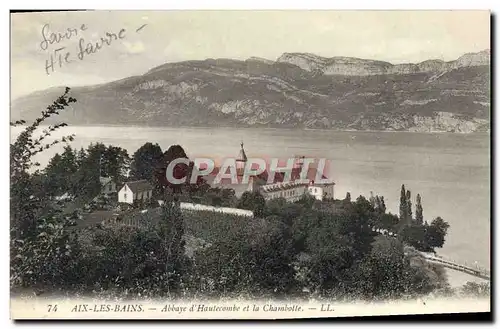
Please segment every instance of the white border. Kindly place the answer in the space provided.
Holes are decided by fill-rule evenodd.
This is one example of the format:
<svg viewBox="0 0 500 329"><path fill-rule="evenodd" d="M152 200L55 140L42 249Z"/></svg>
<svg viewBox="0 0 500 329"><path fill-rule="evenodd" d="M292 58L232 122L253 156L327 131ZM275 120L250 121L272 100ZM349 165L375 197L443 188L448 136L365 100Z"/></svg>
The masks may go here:
<svg viewBox="0 0 500 329"><path fill-rule="evenodd" d="M302 2L289 0L273 1L246 0L234 1L170 1L151 1L143 0L130 3L125 7L122 2L116 1L91 0L76 2L69 2L46 0L42 2L30 0L21 2L17 1L8 1L2 2L2 7L6 6L2 11L3 20L1 26L2 45L9 45L9 8L24 9L32 9L38 7L60 9L83 9L87 8L98 9L140 9L144 10L153 9L288 9L335 9L339 10L358 9L400 9L412 10L416 9L433 10L487 9L499 13L499 1L485 1L481 0L469 1L458 0L452 1L421 0L417 1L362 1L358 0L342 1L332 1L310 0ZM1 230L3 246L0 250L3 264L1 280L2 286L1 302L2 324L10 328L15 325L9 320L9 290L7 282L9 278L7 262L9 258L8 245L9 223L8 216L4 216L1 221L5 228ZM7 214L9 208L8 173L9 148L7 142L10 138L9 129L2 130L5 140L0 146L3 154L0 171L4 174L0 176L3 180L1 201L3 213ZM1 114L3 118L3 126L7 127L9 119L9 78L10 74L9 63L10 56L9 47L4 47L2 53L2 87L1 92L3 103L5 107ZM74 328L91 325L95 328L105 327L103 323L96 324L84 323L73 324L67 323L63 325ZM144 323L131 322L132 326L142 327ZM122 328L124 323L106 324ZM500 198L497 192L493 205L497 204ZM226 324L231 326L243 324L239 322ZM159 325L175 326L178 324L164 323ZM499 121L495 112L494 119L497 126ZM342 327L346 324L332 323L337 327ZM494 234L498 237L499 223ZM425 324L426 327L433 327L438 325ZM498 110L496 99L494 110ZM260 324L270 328L271 324ZM494 66L495 76L498 68ZM495 312L498 308L498 300L496 304ZM373 322L366 325L374 326ZM36 324L24 325L30 327ZM52 326L53 322L45 325ZM281 325L288 326L289 322ZM357 324L353 327L362 327ZM204 322L198 325L206 325ZM497 162L495 169L499 166Z"/></svg>
<svg viewBox="0 0 500 329"><path fill-rule="evenodd" d="M313 0L303 1L283 0L265 1L257 0L251 1L247 0L233 1L222 0L202 1L195 1L191 0L177 1L168 0L162 1L153 1L149 0L139 1L135 1L124 6L122 2L91 0L79 2L68 2L49 0L43 1L43 9L47 9L51 8L58 9L84 9L88 8L106 10L135 10L200 9L297 9L310 10L314 9L319 10L323 9L340 10L413 10L417 9L426 10L453 10L466 9L471 10L484 9L492 9L495 5L495 1L468 1L464 0L448 1L423 0L417 1L412 0L403 2L381 1L373 2L375 1L352 0L348 1L331 1ZM38 1L27 1L12 3L12 6L18 9L30 9L41 7Z"/></svg>

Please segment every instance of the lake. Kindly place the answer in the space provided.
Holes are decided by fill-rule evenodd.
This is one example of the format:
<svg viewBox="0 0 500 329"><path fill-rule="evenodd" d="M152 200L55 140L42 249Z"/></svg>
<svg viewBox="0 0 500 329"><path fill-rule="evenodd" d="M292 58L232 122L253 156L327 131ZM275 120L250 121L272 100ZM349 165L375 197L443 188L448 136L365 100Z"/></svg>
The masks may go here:
<svg viewBox="0 0 500 329"><path fill-rule="evenodd" d="M57 136L73 132L76 136L72 146L78 148L87 146L92 142L100 142L126 148L131 156L145 142L158 143L164 151L171 145L180 143L190 158L197 156L220 158L239 155L240 142L244 141L247 157L270 156L284 158L300 155L308 157L326 158L331 161L329 177L335 179L335 198L343 199L349 191L353 199L360 195L369 197L372 190L375 195L383 195L389 211L398 214L401 183L411 191L414 200L418 192L422 198L424 220L430 221L439 215L451 225L444 248L437 252L448 257L472 263L476 261L484 267L490 267L490 134L470 134L387 132L343 132L319 130L254 129L209 128L175 128L141 127L65 127ZM38 156L37 160L44 166L53 154L63 148L59 146ZM11 137L16 135L17 127L11 130Z"/></svg>

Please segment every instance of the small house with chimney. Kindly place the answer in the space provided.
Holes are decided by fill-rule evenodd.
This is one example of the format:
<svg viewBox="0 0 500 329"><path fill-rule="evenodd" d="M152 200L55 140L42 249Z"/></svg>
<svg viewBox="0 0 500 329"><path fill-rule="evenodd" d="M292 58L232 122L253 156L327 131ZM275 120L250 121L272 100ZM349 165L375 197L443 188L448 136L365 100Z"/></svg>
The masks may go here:
<svg viewBox="0 0 500 329"><path fill-rule="evenodd" d="M102 177L101 175L100 179L101 187L101 194L108 196L111 194L116 193L117 191L117 185L113 180L111 177Z"/></svg>
<svg viewBox="0 0 500 329"><path fill-rule="evenodd" d="M146 180L140 180L136 181L126 182L123 186L118 193L118 203L125 203L132 204L136 201L143 202L147 202L151 200L153 193L153 186Z"/></svg>

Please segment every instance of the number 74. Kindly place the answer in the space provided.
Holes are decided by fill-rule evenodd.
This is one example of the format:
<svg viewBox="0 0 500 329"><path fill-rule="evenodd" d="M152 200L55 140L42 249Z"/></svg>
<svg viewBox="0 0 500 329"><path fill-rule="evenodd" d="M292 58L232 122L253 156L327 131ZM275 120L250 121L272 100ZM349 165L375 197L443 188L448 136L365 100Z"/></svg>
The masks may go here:
<svg viewBox="0 0 500 329"><path fill-rule="evenodd" d="M49 304L48 307L48 312L56 312L57 310L57 305L53 305Z"/></svg>

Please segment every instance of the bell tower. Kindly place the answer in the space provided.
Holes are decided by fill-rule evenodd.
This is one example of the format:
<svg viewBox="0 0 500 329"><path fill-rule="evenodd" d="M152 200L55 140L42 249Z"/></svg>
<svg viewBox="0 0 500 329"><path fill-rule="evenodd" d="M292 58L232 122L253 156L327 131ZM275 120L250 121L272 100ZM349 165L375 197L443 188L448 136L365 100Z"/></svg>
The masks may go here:
<svg viewBox="0 0 500 329"><path fill-rule="evenodd" d="M246 153L245 153L243 141L240 144L241 148L239 152L238 156L236 160L236 168L238 176L242 176L244 172L244 169L246 165L247 159Z"/></svg>

